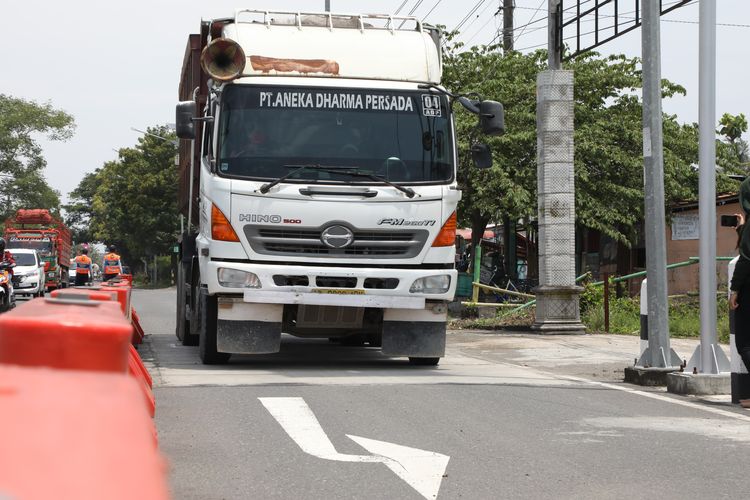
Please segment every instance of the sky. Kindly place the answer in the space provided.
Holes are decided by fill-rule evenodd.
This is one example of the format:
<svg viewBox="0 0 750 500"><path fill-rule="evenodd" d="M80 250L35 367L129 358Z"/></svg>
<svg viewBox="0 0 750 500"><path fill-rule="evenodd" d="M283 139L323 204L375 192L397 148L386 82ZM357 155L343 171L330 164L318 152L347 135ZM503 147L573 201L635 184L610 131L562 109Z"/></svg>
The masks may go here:
<svg viewBox="0 0 750 500"><path fill-rule="evenodd" d="M239 8L314 11L324 11L325 0L148 0L119 2L83 0L53 1L2 1L0 8L5 43L0 44L0 93L51 105L74 115L77 126L74 138L64 143L41 140L47 162L46 177L51 186L61 192L64 201L84 175L117 157L117 148L134 146L141 133L132 130L173 122L179 77L187 35L198 31L201 18L226 17ZM411 14L432 23L456 28L463 20L461 40L471 45L491 42L502 27L502 14L497 11L503 0L330 0L332 12L390 13ZM717 121L723 112L750 114L747 86L750 81L750 57L747 40L750 35L750 0L717 0ZM698 122L698 0L661 18L662 76L686 87L688 96L665 100L662 108L684 122ZM516 28L515 48L527 52L546 44L546 0L516 0L514 21ZM641 56L640 30L635 30L598 49L602 54L619 53ZM620 5L630 5L635 0L620 0ZM574 5L573 0L564 0L565 8ZM632 11L632 7L621 7L621 11Z"/></svg>

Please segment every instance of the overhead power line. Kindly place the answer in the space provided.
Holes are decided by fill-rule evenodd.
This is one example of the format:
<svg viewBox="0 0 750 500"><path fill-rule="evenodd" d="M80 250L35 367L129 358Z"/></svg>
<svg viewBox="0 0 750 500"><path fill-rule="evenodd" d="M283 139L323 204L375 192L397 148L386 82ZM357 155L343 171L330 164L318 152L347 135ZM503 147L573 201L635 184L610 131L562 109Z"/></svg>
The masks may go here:
<svg viewBox="0 0 750 500"><path fill-rule="evenodd" d="M476 20L480 18L493 4L492 2L488 2L482 10L474 16L472 20L465 26L463 32L467 32L470 27L476 22ZM488 21L481 27L484 27L492 20L497 16L497 11L493 16L489 17Z"/></svg>
<svg viewBox="0 0 750 500"><path fill-rule="evenodd" d="M414 13L423 2L425 0L418 0L414 6L409 12L408 15L410 15L414 14Z"/></svg>
<svg viewBox="0 0 750 500"><path fill-rule="evenodd" d="M393 15L395 15L399 14L399 13L408 2L410 0L404 0L401 4L396 10Z"/></svg>
<svg viewBox="0 0 750 500"><path fill-rule="evenodd" d="M458 24L454 29L455 30L460 30L461 28L479 8L484 4L486 0L479 0L469 12Z"/></svg>
<svg viewBox="0 0 750 500"><path fill-rule="evenodd" d="M433 6L422 19L423 23L435 9L442 1L443 0L437 0L435 4Z"/></svg>

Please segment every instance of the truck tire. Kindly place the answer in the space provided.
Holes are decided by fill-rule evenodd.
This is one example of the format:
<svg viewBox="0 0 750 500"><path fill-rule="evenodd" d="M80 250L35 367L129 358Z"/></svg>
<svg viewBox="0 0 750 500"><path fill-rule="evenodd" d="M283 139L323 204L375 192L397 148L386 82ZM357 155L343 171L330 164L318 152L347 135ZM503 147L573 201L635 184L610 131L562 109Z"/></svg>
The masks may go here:
<svg viewBox="0 0 750 500"><path fill-rule="evenodd" d="M232 355L228 353L221 353L217 351L217 321L218 309L216 296L210 296L206 289L200 289L197 305L193 321L198 320L200 325L199 340L199 355L203 364L209 365L226 364Z"/></svg>
<svg viewBox="0 0 750 500"><path fill-rule="evenodd" d="M184 264L180 263L178 266L177 287L176 324L176 335L183 346L194 346L198 345L199 340L198 336L191 333L190 322L186 319L187 291L188 284L185 281Z"/></svg>
<svg viewBox="0 0 750 500"><path fill-rule="evenodd" d="M409 357L410 364L417 366L435 366L439 364L440 358L438 357Z"/></svg>

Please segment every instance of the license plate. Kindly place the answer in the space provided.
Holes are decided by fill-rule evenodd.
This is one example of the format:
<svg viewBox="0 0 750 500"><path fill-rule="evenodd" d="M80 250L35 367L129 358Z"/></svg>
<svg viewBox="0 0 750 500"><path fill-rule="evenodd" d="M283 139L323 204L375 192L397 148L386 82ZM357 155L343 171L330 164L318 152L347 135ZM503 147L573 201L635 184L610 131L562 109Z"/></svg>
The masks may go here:
<svg viewBox="0 0 750 500"><path fill-rule="evenodd" d="M364 295L366 291L358 289L322 289L318 288L311 291L314 293L324 294L347 295Z"/></svg>
<svg viewBox="0 0 750 500"><path fill-rule="evenodd" d="M29 283L23 283L16 286L19 288L30 288L36 285Z"/></svg>

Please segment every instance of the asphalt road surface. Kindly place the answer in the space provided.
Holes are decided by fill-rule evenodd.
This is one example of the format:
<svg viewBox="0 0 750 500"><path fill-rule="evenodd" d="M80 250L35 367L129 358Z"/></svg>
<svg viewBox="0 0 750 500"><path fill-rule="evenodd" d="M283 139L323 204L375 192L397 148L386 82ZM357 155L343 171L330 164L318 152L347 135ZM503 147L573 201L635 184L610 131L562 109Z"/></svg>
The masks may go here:
<svg viewBox="0 0 750 500"><path fill-rule="evenodd" d="M134 292L133 301L148 336L141 350L154 378L160 446L170 463L170 481L175 499L360 499L637 498L747 498L750 481L750 413L724 404L668 395L661 390L645 390L617 382L617 339L602 346L561 338L550 340L450 332L447 354L438 367L411 367L405 360L383 357L377 350L285 337L279 355L237 356L226 367L201 366L196 348L179 346L174 335L174 289ZM600 356L609 376L602 376L598 363L570 363L571 352ZM554 348L566 353L558 368L548 353L545 363L532 353Z"/></svg>

